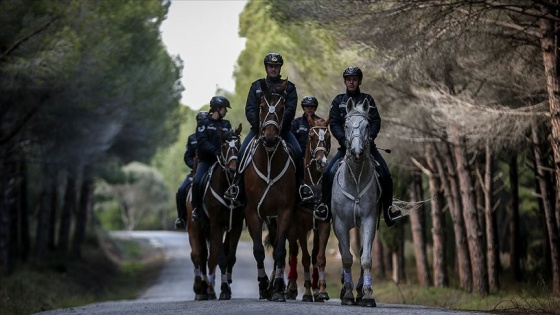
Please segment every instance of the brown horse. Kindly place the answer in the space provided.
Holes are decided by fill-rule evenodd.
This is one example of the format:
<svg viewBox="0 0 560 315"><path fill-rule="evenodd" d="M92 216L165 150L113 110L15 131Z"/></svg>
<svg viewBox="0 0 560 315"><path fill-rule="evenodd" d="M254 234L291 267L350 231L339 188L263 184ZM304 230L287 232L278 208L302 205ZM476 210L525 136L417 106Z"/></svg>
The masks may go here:
<svg viewBox="0 0 560 315"><path fill-rule="evenodd" d="M228 187L237 167L237 155L239 151L240 142L241 124L234 133L227 133L217 129L222 140L221 153L219 160L214 167L205 190L207 192L203 198L205 215L209 220L192 221L192 191L189 186L186 203L187 207L187 231L189 235L189 241L191 248L191 259L193 263L195 276L193 287L195 294L195 300L212 300L217 298L214 288L216 264L219 264L222 275L227 274L226 281L222 280L220 299L226 300L231 298L231 272L236 261L235 255L243 227L243 211L237 209L237 213L230 207L231 203L219 202L224 190ZM222 244L223 231L227 231L225 239ZM192 173L196 173L196 164Z"/></svg>
<svg viewBox="0 0 560 315"><path fill-rule="evenodd" d="M231 300L232 269L236 261L236 251L243 227L244 214L241 209L235 209L233 202L224 200L223 195L225 191L231 184L237 170L238 154L240 146L240 135L242 128L241 123L235 132L217 130L222 140L221 153L217 161L210 169L209 181L205 186L203 200L203 210L208 219L208 227L204 226L209 232L208 281L210 291L214 288L216 266L219 264L221 272L221 287L220 300Z"/></svg>
<svg viewBox="0 0 560 315"><path fill-rule="evenodd" d="M253 241L253 251L258 270L259 298L275 301L285 301L284 291L285 289L284 274L286 251L286 240L288 228L292 221L292 214L295 208L297 199L296 190L295 164L289 153L287 146L280 136L285 105L285 92L287 85L287 79L280 87L268 87L263 78L260 83L262 94L259 108L260 132L247 149L246 153L251 161L243 172L247 201L245 213L248 230ZM269 232L269 240L273 247L273 254L275 270L272 285L269 289L270 281L264 268L265 250L262 240L263 222L267 225Z"/></svg>
<svg viewBox="0 0 560 315"><path fill-rule="evenodd" d="M312 203L301 205L294 215L294 223L291 227L288 238L290 253L287 296L290 299L297 299L297 267L298 241L302 251L302 264L304 272L304 283L305 291L301 301L311 302L314 300L319 303L330 299L326 290L325 267L326 263L325 252L330 232L330 221L316 220L313 215L313 206L321 201L321 187L322 173L327 164L327 159L331 146L331 135L328 128L329 118L313 120L310 116L306 116L310 127L304 159L305 168L304 181L315 191L315 198ZM307 238L309 230L313 230L313 247L311 257L308 250ZM313 262L313 278L310 274L310 262Z"/></svg>

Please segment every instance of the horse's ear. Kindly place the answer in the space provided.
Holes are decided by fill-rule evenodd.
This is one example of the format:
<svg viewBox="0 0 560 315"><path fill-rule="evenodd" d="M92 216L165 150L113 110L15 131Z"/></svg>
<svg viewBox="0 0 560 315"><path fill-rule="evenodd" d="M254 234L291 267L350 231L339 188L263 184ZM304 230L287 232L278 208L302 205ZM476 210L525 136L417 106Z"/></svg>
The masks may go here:
<svg viewBox="0 0 560 315"><path fill-rule="evenodd" d="M370 104L369 100L367 98L363 101L362 106L362 108L365 113L367 114L369 112Z"/></svg>
<svg viewBox="0 0 560 315"><path fill-rule="evenodd" d="M238 137L241 133L242 129L242 123L240 123L238 127L235 131L235 133Z"/></svg>
<svg viewBox="0 0 560 315"><path fill-rule="evenodd" d="M315 123L312 116L307 114L306 113L306 117L308 122L310 126L314 126L315 124Z"/></svg>
<svg viewBox="0 0 560 315"><path fill-rule="evenodd" d="M354 110L355 104L352 98L349 98L346 104L346 109L347 113L351 111L353 108Z"/></svg>

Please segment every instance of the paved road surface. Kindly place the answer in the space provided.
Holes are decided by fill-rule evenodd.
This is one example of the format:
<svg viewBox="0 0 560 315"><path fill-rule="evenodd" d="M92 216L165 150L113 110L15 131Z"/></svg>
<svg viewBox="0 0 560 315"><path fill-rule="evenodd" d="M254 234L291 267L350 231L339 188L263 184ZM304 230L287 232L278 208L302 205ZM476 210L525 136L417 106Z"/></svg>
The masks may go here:
<svg viewBox="0 0 560 315"><path fill-rule="evenodd" d="M187 233L164 231L138 231L136 232L115 232L113 237L131 237L146 238L150 240L154 246L161 247L166 254L167 260L161 274L156 283L145 292L136 300L130 300L100 303L77 307L55 310L39 313L43 315L76 314L125 314L135 315L198 314L202 315L209 314L260 314L321 314L338 314L342 315L369 314L384 315L395 314L440 315L454 314L461 315L485 313L448 310L416 306L378 303L377 308L367 308L356 306L340 306L340 299L332 299L324 303L304 303L300 301L290 301L283 303L264 301L259 301L258 296L256 264L252 254L252 245L248 242L241 242L239 246L236 265L234 269L232 288L233 300L225 301L194 301L194 294L192 290L192 283L194 275L191 261ZM265 263L268 274L272 269L272 262L268 257ZM221 282L218 276L216 283Z"/></svg>

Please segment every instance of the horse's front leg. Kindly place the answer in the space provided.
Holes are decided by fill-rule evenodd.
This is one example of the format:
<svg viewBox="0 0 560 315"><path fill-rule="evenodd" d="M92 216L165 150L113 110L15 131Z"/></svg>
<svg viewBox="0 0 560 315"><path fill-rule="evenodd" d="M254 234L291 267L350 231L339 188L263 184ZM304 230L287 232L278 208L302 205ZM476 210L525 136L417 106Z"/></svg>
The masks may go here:
<svg viewBox="0 0 560 315"><path fill-rule="evenodd" d="M297 230L298 240L301 246L302 258L302 263L304 274L304 283L305 291L302 297L302 301L307 302L313 302L313 295L311 289L311 276L310 271L311 257L309 253L309 249L307 243L307 233L306 229L301 225Z"/></svg>
<svg viewBox="0 0 560 315"><path fill-rule="evenodd" d="M219 220L217 217L210 220L210 247L208 259L208 267L209 271L208 280L208 293L209 299L216 299L215 285L216 271L219 259L221 255L223 255L222 251L223 249L222 242L223 232L219 224ZM222 209L216 208L220 210Z"/></svg>
<svg viewBox="0 0 560 315"><path fill-rule="evenodd" d="M341 290L341 305L355 305L355 301L353 291L354 285L352 280L352 276L351 269L353 262L353 257L350 250L350 237L349 232L350 228L346 226L341 220L334 216L333 218L334 228L335 234L339 242L339 249L341 256L343 268L342 269L342 280L343 286Z"/></svg>
<svg viewBox="0 0 560 315"><path fill-rule="evenodd" d="M246 212L245 211L248 230L253 242L253 254L257 264L258 279L259 293L259 299L270 299L270 292L268 291L269 285L269 280L265 268L264 264L265 256L265 249L262 242L262 226L263 222L258 216L255 209L252 209L250 212L247 207Z"/></svg>
<svg viewBox="0 0 560 315"><path fill-rule="evenodd" d="M326 249L331 229L330 222L321 221L317 223L317 228L315 234L316 241L314 241L314 247L313 251L316 252L316 264L318 272L318 292L315 294L314 292L314 298L316 302L321 302L329 300L330 298L326 290L326 275L325 271L326 265ZM314 249L316 245L317 249Z"/></svg>
<svg viewBox="0 0 560 315"><path fill-rule="evenodd" d="M222 271L221 288L220 300L227 300L231 299L232 291L231 293L232 273L233 267L236 262L236 256L237 248L243 227L243 216L239 215L234 215L234 219L232 223L232 227L230 232L226 233L226 237L224 241L224 254L220 263L220 267Z"/></svg>
<svg viewBox="0 0 560 315"><path fill-rule="evenodd" d="M287 207L283 209L278 209L277 228L277 243L275 244L273 253L275 265L274 290L271 300L273 301L284 302L286 301L284 292L285 290L284 274L286 253L286 243L289 226L291 222L292 207Z"/></svg>

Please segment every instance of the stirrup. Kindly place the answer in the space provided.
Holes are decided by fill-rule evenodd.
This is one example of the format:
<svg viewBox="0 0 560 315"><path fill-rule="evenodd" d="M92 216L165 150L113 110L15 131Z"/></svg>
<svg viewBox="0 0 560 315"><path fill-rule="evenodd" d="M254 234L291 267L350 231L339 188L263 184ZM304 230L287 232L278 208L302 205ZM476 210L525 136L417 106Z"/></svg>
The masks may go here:
<svg viewBox="0 0 560 315"><path fill-rule="evenodd" d="M224 196L224 198L230 201L236 201L238 197L239 193L239 189L238 185L234 184L233 184L225 191Z"/></svg>
<svg viewBox="0 0 560 315"><path fill-rule="evenodd" d="M314 196L313 190L306 184L302 184L299 188L299 193L301 201L307 201L313 198Z"/></svg>
<svg viewBox="0 0 560 315"><path fill-rule="evenodd" d="M198 222L200 218L199 217L199 213L198 208L193 208L191 216L191 220L194 222Z"/></svg>
<svg viewBox="0 0 560 315"><path fill-rule="evenodd" d="M397 207L393 206L390 206L387 210L388 211L388 215L391 221L393 221L393 222L404 217L404 215L401 210ZM394 212L391 210L395 209L395 211Z"/></svg>
<svg viewBox="0 0 560 315"><path fill-rule="evenodd" d="M178 230L182 230L186 229L186 224L185 220L181 218L177 218L175 222L175 229Z"/></svg>
<svg viewBox="0 0 560 315"><path fill-rule="evenodd" d="M328 214L329 212L328 207L325 203L321 203L314 209L313 214L313 215L315 219L323 221L327 219L328 218Z"/></svg>

